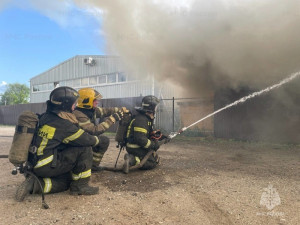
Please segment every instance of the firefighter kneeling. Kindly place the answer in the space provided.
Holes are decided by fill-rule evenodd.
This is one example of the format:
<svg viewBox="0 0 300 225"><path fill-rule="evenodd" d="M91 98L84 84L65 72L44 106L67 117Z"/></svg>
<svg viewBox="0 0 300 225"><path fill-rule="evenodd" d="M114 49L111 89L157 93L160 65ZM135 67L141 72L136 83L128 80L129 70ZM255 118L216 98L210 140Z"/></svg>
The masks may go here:
<svg viewBox="0 0 300 225"><path fill-rule="evenodd" d="M126 150L128 154L125 154L124 158L125 160L123 167L124 173L128 173L130 167L139 164L147 154L148 152L153 150L153 152L142 167L140 169L148 170L154 168L159 164L160 158L156 152L159 148L161 143L157 140L152 140L151 135L153 131L153 124L155 112L158 105L159 101L155 96L149 95L151 96L145 96L142 100L142 107L136 107L137 115L131 121L128 127L127 134L126 138L127 138Z"/></svg>
<svg viewBox="0 0 300 225"><path fill-rule="evenodd" d="M50 95L50 100L47 101L47 109L45 113L40 116L39 120L38 131L32 144L37 147L36 153L30 155L29 160L33 167L33 173L39 177L44 193L52 193L65 191L70 188L70 193L74 195L93 195L99 193L99 188L87 185L91 175L92 160L93 156L91 147L100 145L102 143L101 136L97 137L89 134L83 130L79 128L77 119L72 112L75 108L77 101L79 95L77 91L69 87L60 87L53 90ZM41 192L37 182L32 175L28 175L25 180L18 188L16 194L17 201L23 201L26 195L30 193L37 193Z"/></svg>
<svg viewBox="0 0 300 225"><path fill-rule="evenodd" d="M81 128L87 132L92 135L98 135L102 134L114 124L118 121L122 119L123 113L128 110L124 107L119 108L115 107L108 107L104 108L102 107L98 107L99 102L102 98L102 95L97 91L91 88L83 88L78 91L79 95L78 104L74 112L73 112L77 119ZM92 172L102 171L103 167L99 165L109 145L109 138L105 136L101 135L103 141L102 145L96 146L98 147L93 147L93 157ZM105 120L98 124L97 122L97 117Z"/></svg>

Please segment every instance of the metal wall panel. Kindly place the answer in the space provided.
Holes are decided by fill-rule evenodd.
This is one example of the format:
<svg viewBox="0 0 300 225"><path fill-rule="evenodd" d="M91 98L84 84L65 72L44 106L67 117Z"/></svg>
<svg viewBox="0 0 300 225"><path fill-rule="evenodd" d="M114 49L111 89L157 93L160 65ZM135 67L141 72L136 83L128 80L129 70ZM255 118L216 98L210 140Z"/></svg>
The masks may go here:
<svg viewBox="0 0 300 225"><path fill-rule="evenodd" d="M14 105L0 106L0 124L7 125L16 125L19 115L24 111L30 111L41 114L41 113L45 112L46 108L46 104L44 103L33 103L29 104L20 104Z"/></svg>
<svg viewBox="0 0 300 225"><path fill-rule="evenodd" d="M121 67L120 61L119 57L113 56L105 56L93 55L89 56L79 55L81 56L76 56L70 59L65 61L58 65L44 72L39 75L34 77L30 80L31 86L33 85L64 80L73 79L92 76L94 75L98 75L119 72L124 70ZM86 65L84 63L84 58L92 57L96 62L94 66Z"/></svg>
<svg viewBox="0 0 300 225"><path fill-rule="evenodd" d="M27 110L35 112L40 114L46 111L46 103L31 103L29 104L24 104L4 106L0 106L0 124L9 125L16 125L19 116L22 112ZM173 127L172 122L172 109L168 108L168 107L163 100L158 109L156 114L155 127L160 129L165 132L171 132ZM141 103L142 97L136 97L134 98L107 99L101 100L100 105L102 107L125 107L130 110L134 114L136 114L135 106L141 107ZM176 130L179 129L178 125L180 124L179 117L177 113L175 118L176 124ZM117 128L117 124L110 127L109 132L115 132Z"/></svg>
<svg viewBox="0 0 300 225"><path fill-rule="evenodd" d="M105 99L120 98L125 98L142 96L151 95L153 94L158 97L166 98L176 96L174 89L167 86L160 88L160 85L155 84L154 93L152 93L152 83L148 81L143 81L142 80L138 81L124 82L118 83L95 86L90 86L101 93ZM31 93L30 102L33 103L44 102L49 99L49 94L50 96L51 91L45 91L41 92L37 92ZM74 88L77 89L79 88Z"/></svg>
<svg viewBox="0 0 300 225"><path fill-rule="evenodd" d="M129 82L110 84L112 85L92 86L103 95L105 99L118 98L124 98L142 96L153 94L151 92L151 86L149 89L149 83L146 81L137 81L133 82ZM49 94L50 96L51 91L46 91L42 92L39 92L31 93L31 100L30 98L31 103L45 102L45 101L49 99ZM78 91L78 88L74 88L77 89Z"/></svg>
<svg viewBox="0 0 300 225"><path fill-rule="evenodd" d="M46 110L46 104L45 102L43 103L37 103L21 104L4 106L0 106L0 124L7 125L16 125L19 115L24 111L30 111L41 114L45 112ZM134 108L135 106L139 106L141 103L142 97L135 97L137 98L133 98L111 99L105 99L101 100L100 105L102 107L125 107L132 111L133 112L135 112ZM117 126L113 126L110 130L111 131L116 131Z"/></svg>
<svg viewBox="0 0 300 225"><path fill-rule="evenodd" d="M80 56L76 56L68 60L67 60L30 80L31 87L30 100L31 103L39 103L44 102L49 99L49 96L52 90L46 91L31 92L33 85L37 85L45 83L52 83L67 80L72 80L80 78L102 75L105 75L113 73L123 72L120 58L115 56L101 56L97 55L87 56L82 55ZM179 97L174 87L170 87L167 85L155 82L149 77L142 80L116 83L100 85L88 86L96 89L103 95L105 99L122 98L137 97L139 96L154 95L161 98ZM94 66L85 65L84 59L91 57L97 62ZM79 88L73 86L72 87L78 90ZM86 86L81 86L80 88L84 88Z"/></svg>

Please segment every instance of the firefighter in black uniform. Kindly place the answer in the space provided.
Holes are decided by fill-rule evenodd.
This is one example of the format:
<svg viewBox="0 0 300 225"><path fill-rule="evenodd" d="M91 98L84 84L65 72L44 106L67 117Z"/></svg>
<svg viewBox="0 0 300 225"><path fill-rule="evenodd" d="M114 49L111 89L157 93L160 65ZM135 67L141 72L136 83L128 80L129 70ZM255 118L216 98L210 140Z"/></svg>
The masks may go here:
<svg viewBox="0 0 300 225"><path fill-rule="evenodd" d="M99 188L87 185L91 175L92 159L92 146L97 146L101 145L101 138L89 134L79 128L77 119L72 112L75 108L77 101L79 95L77 91L69 87L60 87L53 90L50 95L50 100L47 101L47 110L39 119L39 123L38 132L33 143L37 148L36 153L29 160L33 166L33 172L39 177L42 184L44 193L50 193L61 192L70 189L70 194L77 195L93 195L99 193ZM23 183L18 188L16 194L17 201L23 201L26 195L30 193L39 193L38 183L30 174Z"/></svg>
<svg viewBox="0 0 300 225"><path fill-rule="evenodd" d="M142 107L136 107L137 114L133 120L129 123L127 134L127 139L126 150L128 154L125 154L124 158L125 160L123 170L125 173L129 173L129 167L135 165L139 164L140 162L145 156L149 151L153 150L155 151L141 168L142 169L147 170L155 168L159 163L159 155L155 152L159 149L160 145L157 140L151 140L150 136L153 131L153 125L154 117L157 105L159 104L159 100L154 96L150 95L151 96L145 96L142 100Z"/></svg>
<svg viewBox="0 0 300 225"><path fill-rule="evenodd" d="M124 107L120 108L116 107L108 107L104 108L102 107L98 107L99 100L102 100L102 95L97 91L91 88L83 88L78 91L79 95L78 104L76 108L73 112L77 119L81 128L87 132L92 135L98 135L102 134L114 124L118 121L122 119L123 113L128 110ZM103 167L99 166L102 159L104 155L108 148L110 142L108 137L101 135L101 139L103 144L99 146L93 147L93 156L92 171L99 171L103 170ZM100 123L98 123L97 118L104 120Z"/></svg>

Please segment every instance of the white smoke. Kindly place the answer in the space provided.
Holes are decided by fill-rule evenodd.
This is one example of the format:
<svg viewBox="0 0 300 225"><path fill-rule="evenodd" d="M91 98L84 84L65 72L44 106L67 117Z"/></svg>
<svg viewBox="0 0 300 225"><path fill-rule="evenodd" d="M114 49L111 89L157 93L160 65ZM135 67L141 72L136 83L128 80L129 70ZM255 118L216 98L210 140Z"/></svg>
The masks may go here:
<svg viewBox="0 0 300 225"><path fill-rule="evenodd" d="M107 1L101 0L89 1L77 0L76 3L83 7L93 5L103 10L103 32L106 36L109 51L119 54L125 61L129 65L133 68L139 67L156 75L158 79L170 79L177 83L196 90L226 85L232 87L241 85L254 86L259 88L283 78L288 74L300 70L300 46L298 42L300 36L300 9L298 0L266 0L262 1L254 0L239 1L227 0L169 1L147 0L143 1L135 0L127 1L121 0Z"/></svg>
<svg viewBox="0 0 300 225"><path fill-rule="evenodd" d="M222 108L217 110L210 114L186 127L183 128L183 131L191 127L208 118L213 116L218 113L223 111L224 110L237 105L243 103L248 100L261 95L270 91L276 88L278 88L287 83L292 81L300 76L300 72L298 72L291 75L278 83L268 87L260 91L255 92L247 96L245 96L237 100L230 104L229 104Z"/></svg>
<svg viewBox="0 0 300 225"><path fill-rule="evenodd" d="M99 33L103 35L106 40L108 54L119 54L130 69L141 71L153 74L160 80L169 80L194 92L205 91L222 86L233 87L246 86L261 88L278 81L289 74L300 70L300 46L298 42L300 35L300 0L209 0L188 0L184 1L174 0L132 0L128 1L120 0L107 1L103 0L54 0L50 2L35 0L25 0L29 5L56 21L63 26L72 21L77 24L83 22L84 18L73 13L79 10L96 17L103 21ZM22 4L18 1L11 1L17 4Z"/></svg>

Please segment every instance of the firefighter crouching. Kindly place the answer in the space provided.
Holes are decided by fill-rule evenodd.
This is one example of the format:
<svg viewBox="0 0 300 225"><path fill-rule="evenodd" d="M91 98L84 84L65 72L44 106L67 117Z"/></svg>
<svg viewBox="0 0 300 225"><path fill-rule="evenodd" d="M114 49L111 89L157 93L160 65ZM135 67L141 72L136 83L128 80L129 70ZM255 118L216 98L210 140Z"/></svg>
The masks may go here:
<svg viewBox="0 0 300 225"><path fill-rule="evenodd" d="M154 150L154 152L140 169L148 170L156 167L159 163L160 158L156 152L160 148L160 143L156 140L151 140L150 136L153 131L153 125L154 117L157 105L159 104L159 100L154 96L150 95L151 96L145 96L142 100L142 107L136 107L137 114L134 119L133 118L128 127L127 134L127 139L126 150L128 154L125 154L124 158L125 160L123 167L123 171L128 174L129 170L129 167L139 164L142 159L146 156L149 151Z"/></svg>
<svg viewBox="0 0 300 225"><path fill-rule="evenodd" d="M89 186L88 183L91 175L92 159L92 146L99 146L101 140L96 136L91 135L79 128L77 119L72 112L77 104L77 100L79 95L77 91L69 87L60 87L53 90L50 95L50 100L47 101L47 109L45 113L41 115L39 121L38 132L32 144L37 147L37 152L29 158L29 162L33 165L33 173L38 176L42 184L44 193L53 193L65 191L70 188L70 194L77 195L93 195L99 193L99 188ZM30 174L23 183L18 188L16 194L17 201L23 201L26 195L30 193L39 193L40 189L37 181Z"/></svg>
<svg viewBox="0 0 300 225"><path fill-rule="evenodd" d="M120 108L114 107L108 107L106 108L98 107L99 101L103 96L97 91L91 88L83 88L78 91L79 95L78 104L74 112L77 119L81 128L87 132L92 135L98 135L102 134L112 125L117 121L121 120L123 116L123 113L128 110L124 107ZM92 171L100 171L104 169L99 165L104 155L108 148L109 144L109 138L104 135L99 136L100 140L100 145L93 147ZM104 121L98 124L97 122L97 118L104 119Z"/></svg>

